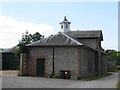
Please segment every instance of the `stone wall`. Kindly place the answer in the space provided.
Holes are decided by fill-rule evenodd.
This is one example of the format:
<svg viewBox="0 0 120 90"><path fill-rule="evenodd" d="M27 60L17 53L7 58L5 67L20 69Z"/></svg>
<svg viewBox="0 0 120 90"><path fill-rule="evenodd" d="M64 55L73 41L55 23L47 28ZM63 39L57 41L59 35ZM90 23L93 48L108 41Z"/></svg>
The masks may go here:
<svg viewBox="0 0 120 90"><path fill-rule="evenodd" d="M20 74L21 76L25 76L28 75L27 70L28 70L27 66L28 58L28 54L26 53L21 53L20 56Z"/></svg>
<svg viewBox="0 0 120 90"><path fill-rule="evenodd" d="M78 55L77 49L78 50L77 48L71 48L73 47L69 48L71 47L67 48L55 48L55 74L60 74L60 70L69 70L71 75L71 78L78 78L79 73L78 72L77 66L78 62L77 63Z"/></svg>
<svg viewBox="0 0 120 90"><path fill-rule="evenodd" d="M36 62L38 58L44 58L45 60L45 76L49 77L52 76L53 72L53 59L54 58L54 74L60 75L60 70L69 70L71 75L71 78L86 78L91 77L97 75L99 71L98 70L98 55L97 51L92 50L87 48L81 47L53 47L55 48L51 47L31 47L33 48L29 48L29 52L28 65L28 75L32 76L36 76L36 70L37 66ZM103 54L102 59L102 65L103 63L102 72L103 74L106 73L106 58ZM53 53L53 51L54 49L54 53ZM54 54L54 57L53 56L53 54Z"/></svg>
<svg viewBox="0 0 120 90"><path fill-rule="evenodd" d="M60 70L70 70L71 76L71 78L77 78L79 73L78 74L78 70L77 67L78 69L77 62L78 64L77 60L78 54L77 50L78 50L77 48L63 47L55 47L54 50L54 74L56 74L60 75ZM29 49L29 54L28 69L28 74L32 76L36 76L36 62L37 58L45 58L45 76L50 77L52 75L53 67L53 48L51 47L47 48L49 47L34 47Z"/></svg>
<svg viewBox="0 0 120 90"><path fill-rule="evenodd" d="M53 49L52 48L42 47L33 47L29 49L29 54L28 69L28 74L31 76L36 76L36 70L37 66L36 68L36 62L37 58L45 58L45 76L49 76L48 77L52 75L52 72L53 68L52 70L53 62Z"/></svg>

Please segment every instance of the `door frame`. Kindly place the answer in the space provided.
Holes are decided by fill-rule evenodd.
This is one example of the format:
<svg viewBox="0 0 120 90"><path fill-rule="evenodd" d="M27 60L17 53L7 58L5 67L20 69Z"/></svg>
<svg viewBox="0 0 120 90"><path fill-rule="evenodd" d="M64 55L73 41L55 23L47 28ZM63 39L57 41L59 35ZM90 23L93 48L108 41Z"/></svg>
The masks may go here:
<svg viewBox="0 0 120 90"><path fill-rule="evenodd" d="M35 70L36 73L35 73L37 77L37 60L40 59L44 59L44 75L45 77L46 69L46 57L44 56L40 56L35 58L36 62L36 66L35 64L36 68L36 72Z"/></svg>

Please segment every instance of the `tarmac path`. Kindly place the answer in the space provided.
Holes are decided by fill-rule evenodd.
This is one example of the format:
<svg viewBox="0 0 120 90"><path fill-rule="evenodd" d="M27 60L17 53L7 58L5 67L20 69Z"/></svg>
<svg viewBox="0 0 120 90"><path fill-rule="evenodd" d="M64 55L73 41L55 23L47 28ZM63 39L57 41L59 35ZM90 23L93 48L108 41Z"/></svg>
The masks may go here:
<svg viewBox="0 0 120 90"><path fill-rule="evenodd" d="M104 77L104 78L92 81L85 81L75 80L71 80L55 79L46 78L30 77L25 77L9 76L3 76L2 79L2 88L116 88L116 85L118 81L118 73L114 73L113 75L106 77Z"/></svg>

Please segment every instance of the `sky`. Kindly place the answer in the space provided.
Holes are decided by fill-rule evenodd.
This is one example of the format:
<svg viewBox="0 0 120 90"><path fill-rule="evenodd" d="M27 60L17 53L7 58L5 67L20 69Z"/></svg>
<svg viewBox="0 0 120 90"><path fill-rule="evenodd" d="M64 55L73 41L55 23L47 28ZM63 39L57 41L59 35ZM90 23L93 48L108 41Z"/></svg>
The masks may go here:
<svg viewBox="0 0 120 90"><path fill-rule="evenodd" d="M18 42L22 37L22 33L26 32L27 29L28 31L28 32L32 34L36 32L38 32L45 36L46 37L52 34L55 34L61 31L59 22L63 21L64 16L66 16L69 22L70 20L71 24L71 31L80 30L102 30L103 34L103 37L104 41L102 41L102 46L105 50L108 49L113 49L118 50L118 2L1 2L0 5L0 39L1 45L0 43L0 48L10 48L18 44Z"/></svg>

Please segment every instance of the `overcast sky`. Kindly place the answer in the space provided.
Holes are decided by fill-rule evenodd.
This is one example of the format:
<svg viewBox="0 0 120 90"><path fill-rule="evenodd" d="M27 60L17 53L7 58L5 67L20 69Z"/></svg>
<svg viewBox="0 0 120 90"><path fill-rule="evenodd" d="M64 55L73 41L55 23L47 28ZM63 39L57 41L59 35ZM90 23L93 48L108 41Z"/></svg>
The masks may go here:
<svg viewBox="0 0 120 90"><path fill-rule="evenodd" d="M38 32L42 34L43 35L48 36L52 34L54 34L60 31L60 27L59 23L63 20L64 16L67 16L67 18L71 23L71 29L72 31L77 30L102 30L103 32L103 36L104 40L102 43L103 48L106 49L113 49L117 50L118 48L118 3L116 2L6 2L2 3L1 1L0 6L0 39L1 45L0 43L0 48L9 48L15 46L21 38L23 32L24 33L27 29L28 31L28 32L34 34L32 33Z"/></svg>

